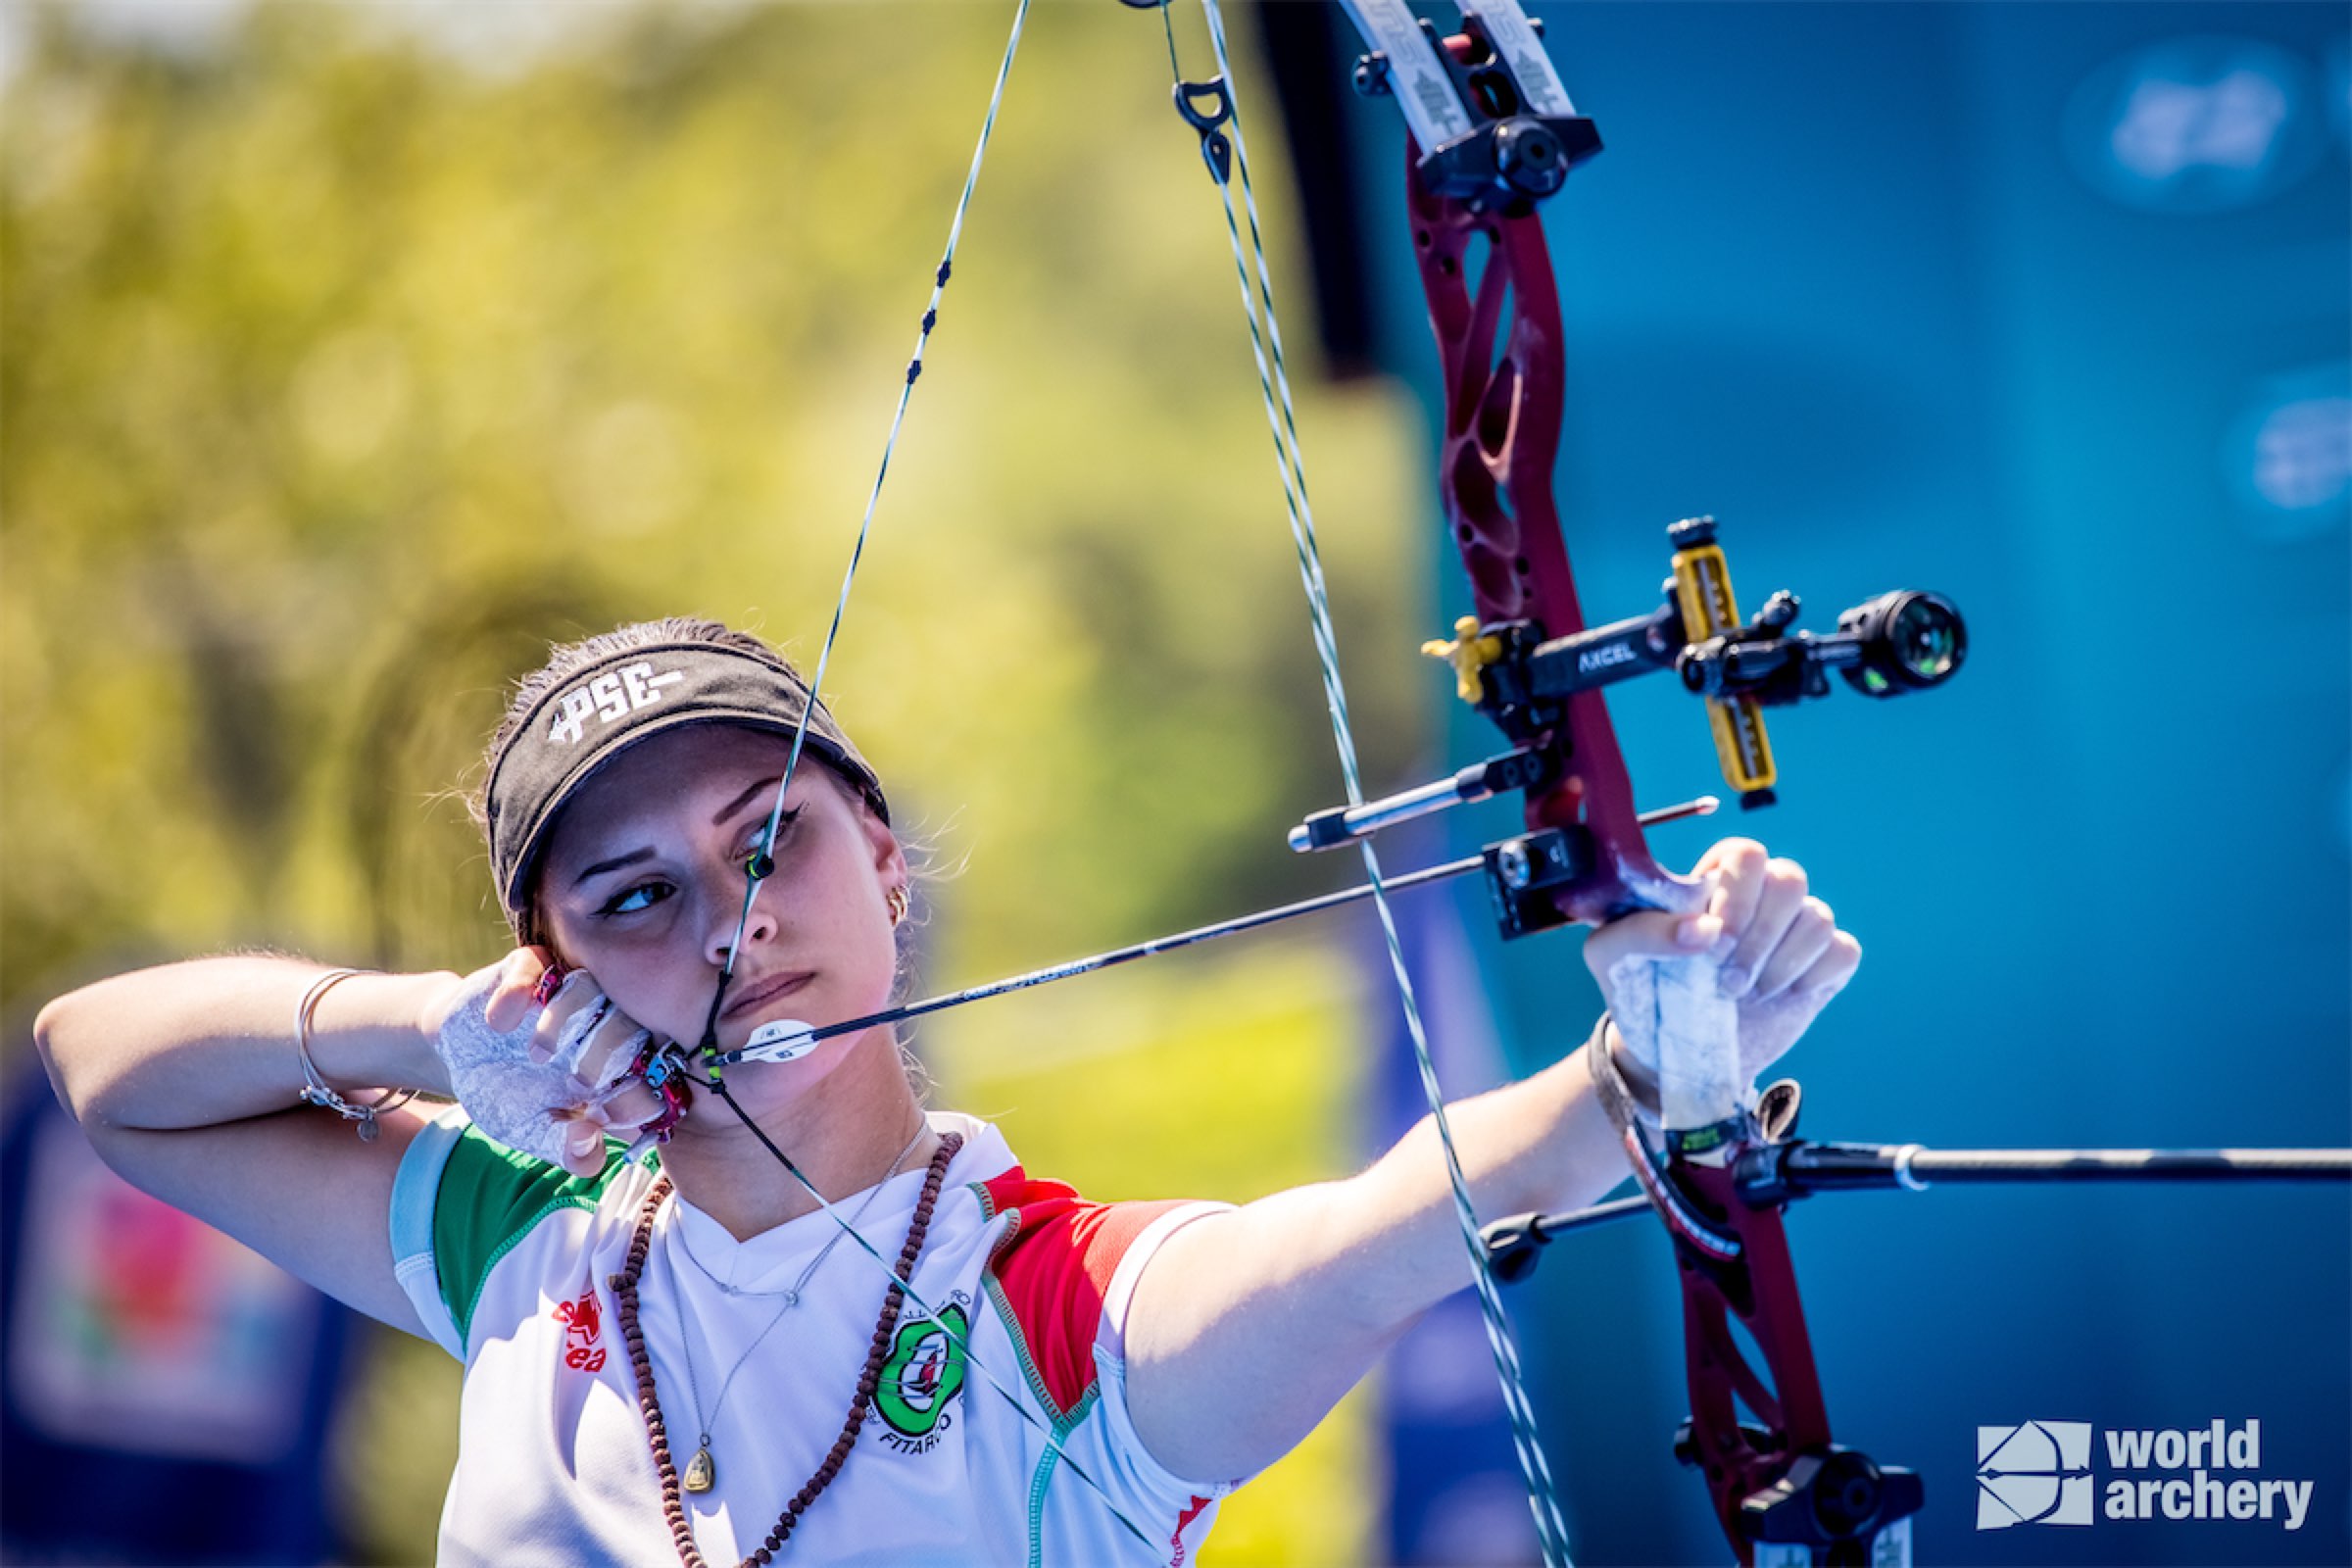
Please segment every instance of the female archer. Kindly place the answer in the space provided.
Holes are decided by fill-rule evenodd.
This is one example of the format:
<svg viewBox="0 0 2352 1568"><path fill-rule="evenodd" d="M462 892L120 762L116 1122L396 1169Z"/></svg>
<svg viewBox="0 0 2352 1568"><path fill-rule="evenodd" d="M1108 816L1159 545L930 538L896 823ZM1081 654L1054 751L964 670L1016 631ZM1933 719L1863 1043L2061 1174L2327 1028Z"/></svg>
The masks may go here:
<svg viewBox="0 0 2352 1568"><path fill-rule="evenodd" d="M474 974L370 974L269 956L197 959L105 980L50 1004L36 1030L54 1083L101 1154L128 1180L237 1237L360 1311L440 1344L465 1364L459 1459L440 1527L445 1563L770 1561L1171 1563L1193 1557L1222 1495L1300 1441L1418 1315L1467 1282L1446 1171L1428 1120L1362 1172L1246 1203L1095 1202L1025 1173L993 1126L924 1105L888 1023L807 1042L808 1033L883 1009L903 977L898 934L915 891L880 778L789 664L758 640L703 621L634 625L564 648L520 686L492 743L479 808L515 951ZM1703 858L1704 908L1627 915L1589 939L1585 957L1609 992L1649 961L1710 959L1737 1007L1742 1071L1766 1066L1853 974L1861 954L1791 863L1731 839ZM1453 1134L1480 1213L1576 1207L1626 1174L1589 1054L1639 1101L1654 1093L1606 1019L1581 1053L1451 1110ZM758 1037L801 1040L793 1059L710 1064Z"/></svg>

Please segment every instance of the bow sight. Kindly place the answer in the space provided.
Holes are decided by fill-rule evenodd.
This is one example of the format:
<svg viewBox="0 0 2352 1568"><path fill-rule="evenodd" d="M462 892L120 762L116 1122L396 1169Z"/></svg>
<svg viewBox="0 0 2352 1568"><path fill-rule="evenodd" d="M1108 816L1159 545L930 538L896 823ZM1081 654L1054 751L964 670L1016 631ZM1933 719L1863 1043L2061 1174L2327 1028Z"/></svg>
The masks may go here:
<svg viewBox="0 0 2352 1568"><path fill-rule="evenodd" d="M1779 590L1751 619L1741 620L1714 518L1679 520L1667 530L1674 553L1660 607L1645 614L1550 638L1533 617L1481 623L1474 615L1457 620L1452 639L1424 643L1423 652L1454 666L1457 695L1494 722L1516 748L1438 781L1356 807L1319 811L1290 831L1289 843L1301 853L1345 845L1396 823L1512 791L1548 791L1568 772L1573 750L1566 721L1568 699L1658 670L1673 669L1687 690L1704 698L1723 774L1748 809L1773 804L1777 770L1761 710L1829 695L1832 669L1858 693L1885 699L1939 685L1956 673L1966 658L1966 626L1956 607L1942 595L1917 590L1892 591L1840 612L1835 633L1791 630L1802 605L1794 594ZM1515 937L1568 922L1546 894L1589 873L1594 858L1576 828L1562 826L1488 846L1490 882L1503 933Z"/></svg>

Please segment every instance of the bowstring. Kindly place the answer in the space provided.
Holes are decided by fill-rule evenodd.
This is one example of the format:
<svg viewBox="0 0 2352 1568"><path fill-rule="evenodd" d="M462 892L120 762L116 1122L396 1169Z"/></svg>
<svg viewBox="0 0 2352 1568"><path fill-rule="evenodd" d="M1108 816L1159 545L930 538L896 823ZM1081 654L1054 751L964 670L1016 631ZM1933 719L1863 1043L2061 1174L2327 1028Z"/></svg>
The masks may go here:
<svg viewBox="0 0 2352 1568"><path fill-rule="evenodd" d="M760 888L773 869L773 855L788 794L797 771L888 474L940 309L1029 12L1030 0L1016 0L1015 14L926 306L823 643L808 686L806 707L796 728L759 849L746 867L747 885L738 919L719 972L698 1051L706 1069L705 1084L736 1114L851 1242L882 1269L894 1288L911 1299L964 1354L967 1363L1044 1441L1054 1461L1078 1477L1130 1534L1154 1553L1161 1548L1067 1452L1061 1434L1031 1412L974 1351L968 1333L961 1334L870 1245L742 1107L726 1087L716 1061L718 1021Z"/></svg>
<svg viewBox="0 0 2352 1568"><path fill-rule="evenodd" d="M1218 0L1200 0L1225 97L1230 134L1248 230L1247 248L1230 180L1217 177L1235 268L1319 662L1327 708L1348 803L1360 807L1365 800L1304 469L1260 222ZM1444 1155L1455 1214L1472 1266L1473 1280L1544 1561L1553 1568L1568 1568L1567 1532L1514 1341L1490 1265L1435 1067L1427 1031L1375 848L1368 836L1358 842L1419 1075ZM1160 8L1178 93L1184 85L1167 7Z"/></svg>
<svg viewBox="0 0 2352 1568"><path fill-rule="evenodd" d="M774 845L782 823L786 799L805 749L805 743L877 512L878 504L906 420L913 388L924 367L924 357L953 270L953 265L1023 31L1031 0L1019 0L964 182L953 212L950 229L900 391L877 468L808 691L805 710L794 730L787 762L767 817L760 850L747 865L747 885L738 919L719 973L699 1049L706 1060L716 1052L716 1026L760 888L773 868Z"/></svg>

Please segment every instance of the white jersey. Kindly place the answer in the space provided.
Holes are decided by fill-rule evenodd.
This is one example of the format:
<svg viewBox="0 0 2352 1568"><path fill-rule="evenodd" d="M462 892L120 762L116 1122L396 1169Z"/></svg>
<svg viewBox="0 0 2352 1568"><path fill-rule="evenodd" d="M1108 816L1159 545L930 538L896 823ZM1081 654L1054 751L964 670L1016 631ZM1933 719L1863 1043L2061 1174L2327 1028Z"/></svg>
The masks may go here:
<svg viewBox="0 0 2352 1568"><path fill-rule="evenodd" d="M1173 1477L1146 1452L1127 1414L1122 1352L1125 1312L1141 1271L1165 1236L1216 1204L1085 1202L1064 1185L1026 1178L995 1127L935 1112L932 1127L966 1139L949 1168L911 1283L898 1325L860 1433L834 1480L803 1514L779 1558L867 1564L1182 1564L1194 1557L1230 1484ZM398 1275L434 1338L466 1364L458 1463L440 1527L440 1562L516 1568L596 1563L662 1565L678 1560L612 1286L658 1175L612 1160L597 1178L581 1180L489 1141L453 1109L421 1133L403 1160L391 1225ZM676 1470L683 1476L707 1426L716 1474L711 1491L683 1494L698 1550L712 1564L734 1564L757 1550L841 1434L888 1288L883 1269L845 1236L789 1308L783 1297L839 1228L817 1211L741 1243L672 1193L658 1209L638 1288L638 1316ZM916 1168L883 1183L857 1227L874 1251L896 1264L926 1174ZM835 1206L845 1217L866 1200L859 1194ZM930 1312L967 1338L969 1354Z"/></svg>

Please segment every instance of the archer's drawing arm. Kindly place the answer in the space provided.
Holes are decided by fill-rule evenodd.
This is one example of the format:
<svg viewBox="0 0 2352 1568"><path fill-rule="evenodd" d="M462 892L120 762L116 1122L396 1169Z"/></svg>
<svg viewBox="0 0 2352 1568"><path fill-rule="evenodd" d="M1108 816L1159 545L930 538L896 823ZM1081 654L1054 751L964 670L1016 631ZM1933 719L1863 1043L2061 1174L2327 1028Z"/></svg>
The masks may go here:
<svg viewBox="0 0 2352 1568"><path fill-rule="evenodd" d="M305 1083L292 1041L296 1009L328 970L303 959L240 955L180 962L105 979L49 1003L35 1022L35 1040L57 1095L105 1162L132 1185L228 1233L316 1287L377 1319L421 1337L425 1329L394 1275L387 1217L400 1159L432 1106L413 1104L379 1111L373 1138L363 1140L346 1119L299 1102ZM318 995L310 1040L312 1057L329 1087L354 1102L371 1102L379 1085L446 1090L421 1014L457 976L354 974Z"/></svg>

